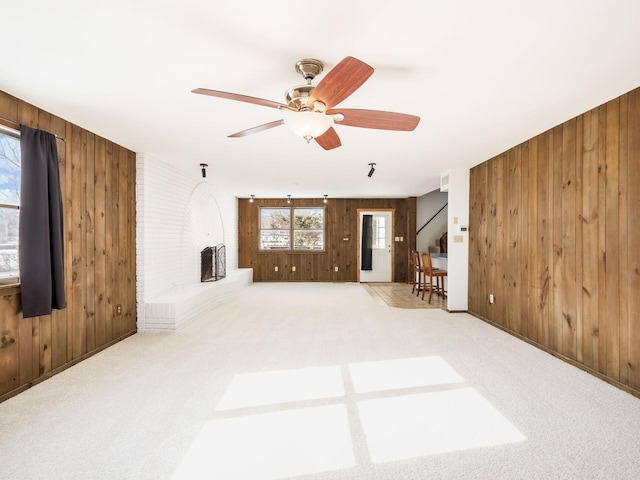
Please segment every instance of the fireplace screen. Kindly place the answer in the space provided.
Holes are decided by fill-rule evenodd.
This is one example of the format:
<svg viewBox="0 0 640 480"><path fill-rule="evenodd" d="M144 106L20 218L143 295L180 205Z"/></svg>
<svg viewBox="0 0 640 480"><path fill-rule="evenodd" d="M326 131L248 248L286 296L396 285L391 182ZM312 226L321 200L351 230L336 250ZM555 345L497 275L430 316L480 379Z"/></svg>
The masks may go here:
<svg viewBox="0 0 640 480"><path fill-rule="evenodd" d="M225 245L221 244L214 247L207 247L201 251L201 282L216 281L226 277L226 250Z"/></svg>

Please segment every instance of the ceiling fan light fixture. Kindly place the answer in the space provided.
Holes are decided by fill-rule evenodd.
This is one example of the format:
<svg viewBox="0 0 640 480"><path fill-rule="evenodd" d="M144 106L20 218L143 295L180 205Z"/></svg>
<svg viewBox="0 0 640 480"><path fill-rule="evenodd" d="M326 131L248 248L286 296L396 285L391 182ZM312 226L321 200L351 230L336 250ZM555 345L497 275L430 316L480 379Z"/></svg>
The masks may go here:
<svg viewBox="0 0 640 480"><path fill-rule="evenodd" d="M306 111L295 112L282 110L285 114L284 123L297 135L304 138L307 142L324 134L327 130L333 126L334 122L333 117L320 112Z"/></svg>

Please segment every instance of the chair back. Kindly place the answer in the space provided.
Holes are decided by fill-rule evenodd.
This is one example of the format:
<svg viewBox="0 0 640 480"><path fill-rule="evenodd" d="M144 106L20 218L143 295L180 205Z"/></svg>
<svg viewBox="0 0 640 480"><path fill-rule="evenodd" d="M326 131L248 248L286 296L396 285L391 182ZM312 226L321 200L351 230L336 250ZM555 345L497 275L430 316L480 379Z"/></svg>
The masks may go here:
<svg viewBox="0 0 640 480"><path fill-rule="evenodd" d="M414 268L416 272L421 272L422 270L422 265L420 257L420 252L416 251L413 251L412 254L413 254L413 258Z"/></svg>
<svg viewBox="0 0 640 480"><path fill-rule="evenodd" d="M431 273L433 270L432 264L431 257L430 253L426 252L425 252L423 253L422 254L422 261L424 268L426 272Z"/></svg>

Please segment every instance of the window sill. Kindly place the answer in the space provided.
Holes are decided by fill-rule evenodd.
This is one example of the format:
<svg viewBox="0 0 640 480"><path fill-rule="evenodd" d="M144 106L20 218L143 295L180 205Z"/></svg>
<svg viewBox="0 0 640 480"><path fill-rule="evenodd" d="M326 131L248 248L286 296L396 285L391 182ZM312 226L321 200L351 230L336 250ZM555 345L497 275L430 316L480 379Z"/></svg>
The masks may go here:
<svg viewBox="0 0 640 480"><path fill-rule="evenodd" d="M9 279L0 279L0 296L5 296L20 293L20 283L15 279L7 278Z"/></svg>

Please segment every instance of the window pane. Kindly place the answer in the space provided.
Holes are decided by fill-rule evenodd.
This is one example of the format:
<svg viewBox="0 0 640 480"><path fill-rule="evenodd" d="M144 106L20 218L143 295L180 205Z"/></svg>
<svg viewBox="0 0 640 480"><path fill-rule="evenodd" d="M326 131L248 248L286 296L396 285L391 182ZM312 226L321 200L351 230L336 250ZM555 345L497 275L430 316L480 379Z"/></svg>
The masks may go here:
<svg viewBox="0 0 640 480"><path fill-rule="evenodd" d="M261 218L260 229L289 229L290 225L290 208L284 208L280 209L272 208L261 208L260 212Z"/></svg>
<svg viewBox="0 0 640 480"><path fill-rule="evenodd" d="M13 205L18 206L20 198L20 144L19 139L5 135L0 132L0 204Z"/></svg>
<svg viewBox="0 0 640 480"><path fill-rule="evenodd" d="M324 250L324 234L323 230L296 230L294 233L294 249L299 250Z"/></svg>
<svg viewBox="0 0 640 480"><path fill-rule="evenodd" d="M18 268L18 231L19 211L14 209L0 208L0 278L19 277Z"/></svg>
<svg viewBox="0 0 640 480"><path fill-rule="evenodd" d="M385 217L373 217L373 232L374 236L373 243L373 249L386 249L386 238Z"/></svg>
<svg viewBox="0 0 640 480"><path fill-rule="evenodd" d="M324 208L294 208L294 250L324 250Z"/></svg>
<svg viewBox="0 0 640 480"><path fill-rule="evenodd" d="M16 206L20 205L20 163L21 158L19 138L0 133L0 204ZM19 209L0 207L0 279L19 277L18 254L18 233Z"/></svg>
<svg viewBox="0 0 640 480"><path fill-rule="evenodd" d="M294 229L324 229L324 208L294 208Z"/></svg>
<svg viewBox="0 0 640 480"><path fill-rule="evenodd" d="M261 240L260 249L290 249L290 230L261 230Z"/></svg>

